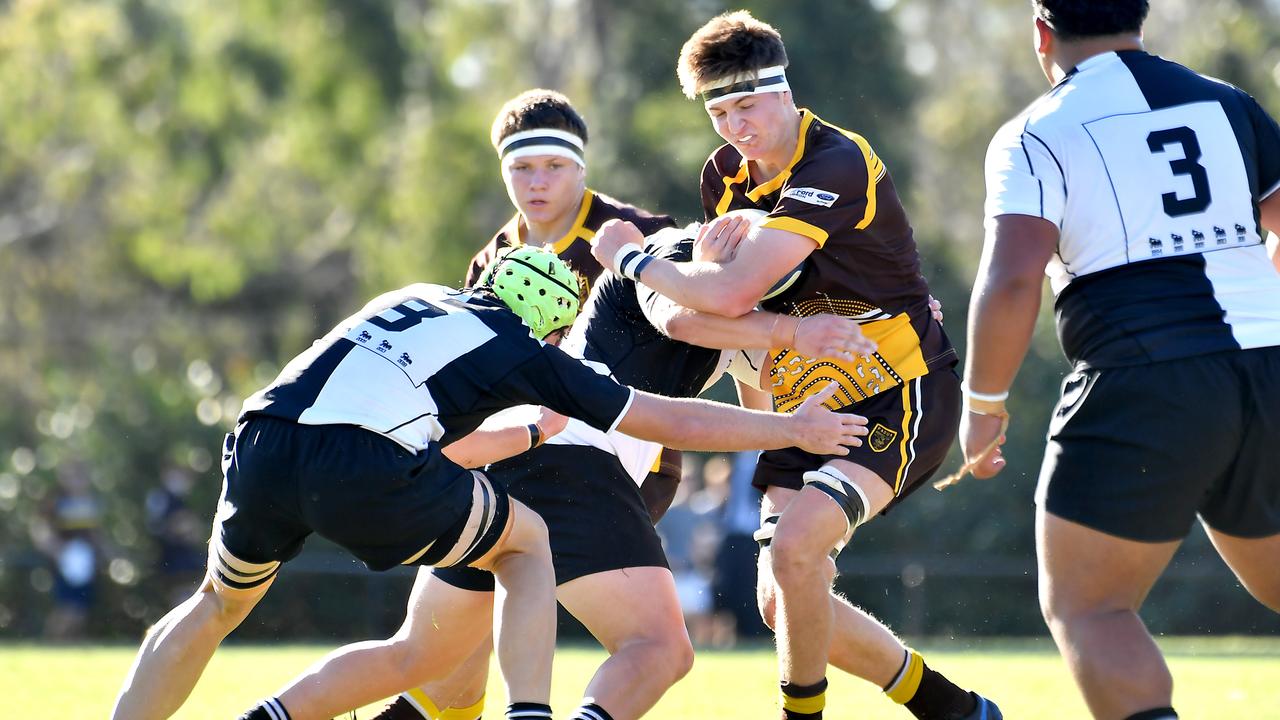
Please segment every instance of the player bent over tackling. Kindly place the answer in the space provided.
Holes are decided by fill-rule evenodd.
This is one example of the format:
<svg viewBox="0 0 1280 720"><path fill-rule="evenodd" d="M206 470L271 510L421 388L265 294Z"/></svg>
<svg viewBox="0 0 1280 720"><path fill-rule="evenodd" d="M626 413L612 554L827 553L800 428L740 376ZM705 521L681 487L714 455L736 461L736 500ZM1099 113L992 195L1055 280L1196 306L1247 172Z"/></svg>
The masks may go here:
<svg viewBox="0 0 1280 720"><path fill-rule="evenodd" d="M814 406L792 418L697 401L669 400L628 389L540 340L557 334L576 317L581 300L579 280L554 254L524 247L502 257L490 287L461 292L421 283L376 298L286 365L274 382L245 401L237 431L228 435L223 461L225 483L211 538L208 577L194 596L166 615L147 635L117 701L113 717L128 720L170 717L182 705L221 640L246 617L273 581L281 563L297 555L307 535L316 532L341 545L376 571L402 564L432 566L470 565L492 571L505 591L499 598L498 652L515 714L528 718L547 717L555 623L554 580L543 522L481 474L467 471L444 456L441 448L475 430L490 413L519 404L540 404L604 430L614 429L690 449L774 447L800 442L826 452L841 452L865 432L858 419L838 416ZM268 699L247 717L324 719L402 690L406 685L388 683L382 667L357 677L347 673L363 650L328 656L291 697ZM444 673L457 663L445 616L422 634L430 645L411 648L389 664L413 670L416 683ZM313 703L308 691L324 679L341 691L335 702Z"/></svg>

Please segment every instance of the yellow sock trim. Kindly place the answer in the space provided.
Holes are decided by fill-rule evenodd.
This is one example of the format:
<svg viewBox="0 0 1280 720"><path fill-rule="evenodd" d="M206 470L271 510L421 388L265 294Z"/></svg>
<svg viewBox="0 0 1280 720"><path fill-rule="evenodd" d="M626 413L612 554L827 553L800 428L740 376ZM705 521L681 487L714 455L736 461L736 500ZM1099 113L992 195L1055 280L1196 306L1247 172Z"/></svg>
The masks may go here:
<svg viewBox="0 0 1280 720"><path fill-rule="evenodd" d="M428 720L438 720L442 717L441 712L431 699L419 688L413 689L401 695L407 698L424 716Z"/></svg>
<svg viewBox="0 0 1280 720"><path fill-rule="evenodd" d="M483 694L478 701L472 705L464 708L449 708L439 715L439 720L477 720L482 717L485 702L485 698Z"/></svg>
<svg viewBox="0 0 1280 720"><path fill-rule="evenodd" d="M782 703L783 709L803 714L815 714L823 711L825 707L825 692L812 697L800 698L794 698L782 693Z"/></svg>
<svg viewBox="0 0 1280 720"><path fill-rule="evenodd" d="M895 684L885 691L889 698L899 704L904 704L909 701L915 696L923 676L924 661L921 655L913 650L909 650L910 655L907 661L907 666L900 679Z"/></svg>

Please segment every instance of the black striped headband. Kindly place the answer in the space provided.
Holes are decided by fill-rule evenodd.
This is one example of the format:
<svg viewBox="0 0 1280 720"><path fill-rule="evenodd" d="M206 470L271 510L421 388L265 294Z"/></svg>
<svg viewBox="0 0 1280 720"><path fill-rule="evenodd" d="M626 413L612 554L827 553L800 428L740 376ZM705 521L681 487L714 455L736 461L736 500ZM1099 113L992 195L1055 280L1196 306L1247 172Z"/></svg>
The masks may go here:
<svg viewBox="0 0 1280 720"><path fill-rule="evenodd" d="M753 73L741 73L729 76L708 83L700 90L706 108L752 94L786 92L790 90L785 74L785 68L779 65L763 68Z"/></svg>
<svg viewBox="0 0 1280 720"><path fill-rule="evenodd" d="M521 157L541 155L555 155L571 159L585 169L584 146L582 139L572 133L548 128L540 128L515 133L504 139L498 147L498 155L503 162Z"/></svg>

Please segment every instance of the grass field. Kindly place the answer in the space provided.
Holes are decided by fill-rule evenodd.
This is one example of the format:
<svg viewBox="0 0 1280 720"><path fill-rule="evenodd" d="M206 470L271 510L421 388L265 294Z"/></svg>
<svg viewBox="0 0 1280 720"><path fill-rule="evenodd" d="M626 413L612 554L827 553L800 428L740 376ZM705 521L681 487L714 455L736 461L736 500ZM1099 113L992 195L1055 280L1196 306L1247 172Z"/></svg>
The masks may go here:
<svg viewBox="0 0 1280 720"><path fill-rule="evenodd" d="M92 646L49 649L26 645L0 646L0 691L7 717L33 717L76 720L106 717L117 688L132 658L133 648ZM1230 639L1179 639L1163 641L1175 676L1175 703L1184 718L1223 718L1280 719L1280 640ZM1077 720L1088 716L1058 657L1046 643L967 642L964 650L938 643L921 643L929 662L962 684L977 688L997 699L1009 720ZM649 716L675 720L713 718L776 718L774 664L769 648L745 651L700 653L693 672L664 698ZM220 650L186 707L175 717L187 720L231 720L264 695L268 695L329 649L317 646L230 646ZM833 672L827 717L833 720L846 718L910 720L910 715L865 684ZM552 701L561 718L571 710L603 654L594 648L570 647L558 653ZM506 694L496 681L490 685L488 718L500 718ZM374 714L368 709L359 715L364 719Z"/></svg>

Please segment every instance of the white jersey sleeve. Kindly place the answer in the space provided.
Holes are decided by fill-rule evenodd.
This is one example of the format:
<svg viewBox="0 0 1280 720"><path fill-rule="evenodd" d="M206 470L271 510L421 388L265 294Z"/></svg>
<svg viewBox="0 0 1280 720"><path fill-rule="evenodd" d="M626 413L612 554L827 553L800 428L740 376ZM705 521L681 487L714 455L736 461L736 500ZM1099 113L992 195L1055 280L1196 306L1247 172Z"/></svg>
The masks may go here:
<svg viewBox="0 0 1280 720"><path fill-rule="evenodd" d="M996 217L1010 213L1044 218L1061 228L1066 207L1066 184L1062 169L1046 141L1028 130L1024 119L1019 117L1002 127L989 145L985 162L986 190L985 218L988 229Z"/></svg>

